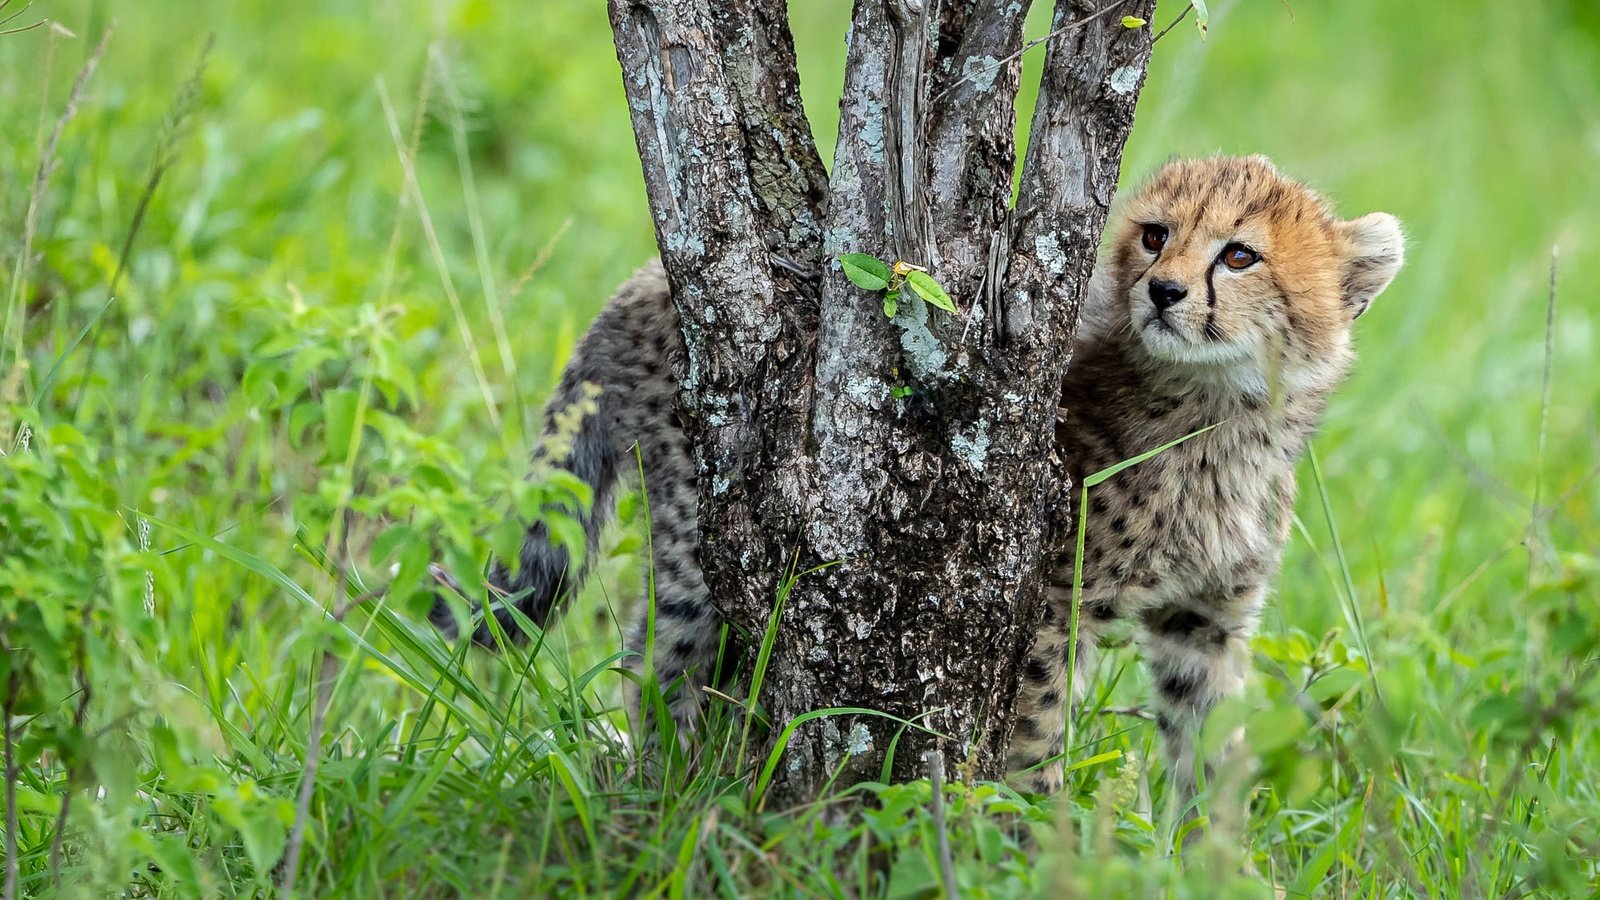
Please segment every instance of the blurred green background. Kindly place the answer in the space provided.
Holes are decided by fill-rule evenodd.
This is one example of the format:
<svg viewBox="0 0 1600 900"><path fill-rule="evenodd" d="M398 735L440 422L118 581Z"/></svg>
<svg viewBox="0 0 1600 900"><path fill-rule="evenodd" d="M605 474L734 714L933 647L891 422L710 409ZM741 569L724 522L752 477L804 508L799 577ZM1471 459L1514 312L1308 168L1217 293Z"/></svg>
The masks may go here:
<svg viewBox="0 0 1600 900"><path fill-rule="evenodd" d="M438 547L465 569L517 538L511 511L542 502L521 476L541 405L574 342L617 283L653 253L653 235L602 2L36 2L7 28L46 17L56 24L0 39L0 425L30 424L38 470L8 458L1 620L25 628L31 603L84 604L96 724L120 723L80 750L131 813L74 812L70 865L95 890L271 882L305 751L315 654L330 638L287 583L326 603L335 589L296 546L338 548L367 580L400 562L398 610L416 612L422 563ZM1303 467L1300 518L1260 651L1266 661L1299 663L1333 628L1341 662L1387 684L1413 768L1402 780L1428 821L1392 814L1429 887L1458 890L1494 785L1525 762L1501 741L1510 730L1482 698L1532 695L1520 726L1581 669L1564 634L1596 622L1600 433L1600 6L1588 0L1469 4L1375 0L1212 0L1207 39L1187 20L1158 42L1123 171L1130 182L1176 154L1263 153L1332 197L1340 213L1394 212L1410 235L1408 266L1357 327L1361 361L1317 438L1328 503ZM499 833L549 809L584 808L541 770L472 818L458 804L502 790L504 770L421 781L398 807L389 781L358 797L318 784L319 836L348 814L347 852L314 837L307 870L322 890L470 891L487 883L497 862L421 863L419 845L501 848ZM1302 816L1281 803L1250 826L1257 865L1322 889L1396 874L1363 843L1318 872L1319 849L1364 790L1330 730L1300 737L1300 755L1321 761ZM451 724L428 723L424 694L370 660L340 670L327 753L350 762L425 737L446 772ZM1548 849L1508 858L1506 873L1591 847L1600 753L1592 715L1553 738L1540 782ZM566 847L564 876L518 851L507 857L525 889L653 889L678 847L644 854L624 824ZM830 159L849 5L843 0L791 0L808 114ZM562 628L563 656L530 677L547 688L616 651L615 607L637 588L633 537L611 550L592 605ZM31 886L43 886L63 754L45 749L25 765L23 857ZM40 152L97 37L115 24L103 58L58 146L26 265L20 256ZM67 661L35 672L47 724L72 720L73 667ZM549 709L510 702L508 714L458 722L483 747L496 726L543 734ZM163 146L172 149L114 292L107 287ZM210 34L216 40L188 112L172 112ZM1545 342L1548 277L1558 245L1560 286L1550 357ZM479 675L504 699L531 676L485 665ZM407 193L402 150L414 142L421 207ZM619 678L583 682L598 708L616 697ZM1105 739L1148 755L1148 728ZM612 862L572 875L592 847L610 847ZM220 538L248 558L198 546L186 530ZM961 864L978 879L1001 864L977 855ZM1164 28L1186 5L1163 0L1153 24ZM607 880L611 864L644 872L637 883ZM1036 81L1042 47L1027 54L1024 84ZM127 875L157 857L168 874ZM1121 693L1141 697L1132 669Z"/></svg>

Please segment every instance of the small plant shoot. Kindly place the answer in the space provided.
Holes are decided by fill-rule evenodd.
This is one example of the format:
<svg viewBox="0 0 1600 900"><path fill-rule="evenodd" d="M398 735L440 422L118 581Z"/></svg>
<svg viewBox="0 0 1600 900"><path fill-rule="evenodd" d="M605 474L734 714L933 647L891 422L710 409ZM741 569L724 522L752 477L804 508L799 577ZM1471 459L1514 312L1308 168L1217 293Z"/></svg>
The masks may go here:
<svg viewBox="0 0 1600 900"><path fill-rule="evenodd" d="M927 303L952 314L957 314L956 306L943 287L923 267L897 260L892 266L868 254L852 253L839 256L839 261L847 278L858 287L870 292L883 292L883 307L886 317L893 318L899 310L899 299L904 288L908 287Z"/></svg>

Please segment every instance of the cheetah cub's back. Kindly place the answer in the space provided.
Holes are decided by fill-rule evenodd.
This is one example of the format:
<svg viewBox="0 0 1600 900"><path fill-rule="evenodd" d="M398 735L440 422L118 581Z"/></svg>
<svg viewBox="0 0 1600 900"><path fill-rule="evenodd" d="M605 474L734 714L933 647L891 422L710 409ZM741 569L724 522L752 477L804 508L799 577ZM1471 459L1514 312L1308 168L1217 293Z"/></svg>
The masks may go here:
<svg viewBox="0 0 1600 900"><path fill-rule="evenodd" d="M1096 639L1110 622L1129 618L1141 627L1141 647L1157 693L1157 719L1180 791L1194 786L1193 736L1205 714L1224 696L1242 690L1248 645L1287 533L1295 490L1293 469L1331 394L1352 363L1350 327L1398 272L1405 247L1397 220L1383 213L1343 221L1313 190L1280 174L1265 157L1173 161L1131 193L1106 228L1106 249L1085 308L1077 352L1063 387L1057 448L1073 481L1204 428L1210 430L1104 482L1091 491L1077 647L1069 647L1076 510L1058 510L1058 543L1046 620L1026 670L1010 764L1018 782L1043 792L1061 784L1069 654L1076 660L1071 693L1080 700L1092 669Z"/></svg>

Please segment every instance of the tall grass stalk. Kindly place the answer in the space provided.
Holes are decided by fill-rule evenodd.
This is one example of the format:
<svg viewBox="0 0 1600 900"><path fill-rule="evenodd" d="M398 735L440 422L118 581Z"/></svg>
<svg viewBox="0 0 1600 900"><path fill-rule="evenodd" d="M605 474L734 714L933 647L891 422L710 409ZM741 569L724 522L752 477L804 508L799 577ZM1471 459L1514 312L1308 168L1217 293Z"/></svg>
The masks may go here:
<svg viewBox="0 0 1600 900"><path fill-rule="evenodd" d="M450 273L447 261L419 182L413 161L406 151L406 144L385 84L380 78L376 86L391 138L402 168L406 190L414 203L441 286L453 313L458 331L468 356L485 409L495 430L500 431L501 415L464 309Z"/></svg>
<svg viewBox="0 0 1600 900"><path fill-rule="evenodd" d="M75 115L113 32L113 25L108 25L78 72L63 108L41 152L29 196L23 227L21 247L15 262L7 298L5 325L0 331L0 350L5 347L7 334L15 332L12 350L13 365L24 366L25 301L22 295L31 273L34 253L33 248L38 222L39 207L45 196L49 179L59 164L56 155L62 134ZM54 32L50 44L54 47ZM48 76L44 82L48 86Z"/></svg>

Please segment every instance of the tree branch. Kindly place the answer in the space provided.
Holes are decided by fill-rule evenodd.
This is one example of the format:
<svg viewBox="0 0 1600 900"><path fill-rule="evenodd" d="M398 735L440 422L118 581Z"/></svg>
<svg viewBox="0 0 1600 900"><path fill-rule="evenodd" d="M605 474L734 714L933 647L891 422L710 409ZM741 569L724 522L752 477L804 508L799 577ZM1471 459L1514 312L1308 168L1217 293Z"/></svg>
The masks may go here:
<svg viewBox="0 0 1600 900"><path fill-rule="evenodd" d="M1096 246L1119 175L1122 151L1145 74L1151 45L1149 28L1130 29L1098 13L1104 10L1092 0L1058 0L1052 28L1060 34L1049 44L1015 211L1010 278L1005 296L1004 331L1008 336L1025 338L1031 346L1064 352L1096 255L1076 252L1079 247ZM1119 4L1127 14L1150 20L1155 0ZM1082 19L1082 27L1064 28Z"/></svg>
<svg viewBox="0 0 1600 900"><path fill-rule="evenodd" d="M1007 0L977 0L963 18L958 46L935 97L927 132L931 151L929 186L934 237L941 254L939 276L955 296L974 301L987 270L992 238L1007 218L1015 164L1015 99L1019 83L1021 46L1026 13Z"/></svg>
<svg viewBox="0 0 1600 900"><path fill-rule="evenodd" d="M610 16L661 253L680 318L688 361L679 378L680 396L700 472L701 557L709 581L724 607L770 608L798 522L795 510L765 484L780 475L803 483L807 467L797 466L809 413L823 213L827 181L801 106L785 0L609 0ZM736 560L718 555L735 551L735 535L767 534L760 554L744 548Z"/></svg>
<svg viewBox="0 0 1600 900"><path fill-rule="evenodd" d="M729 77L722 35L732 35L746 50L769 45L788 50L786 21L774 0L740 3L721 14L721 27L705 0L610 0L611 20L663 262L680 316L688 358L680 385L686 410L697 425L696 452L722 493L736 489L746 461L760 459L763 439L758 428L759 388L771 354L799 312L778 301L780 289L795 278L785 270L775 279L768 239L778 239L784 254L794 253L788 235L814 241L814 167L804 160L810 134L794 134L796 108L779 116L791 126L787 136L756 145L754 154L763 160L753 173L744 124L768 110L758 105L779 91L774 81L798 76L779 59ZM796 160L778 159L773 153L799 152ZM761 196L773 228L764 228Z"/></svg>
<svg viewBox="0 0 1600 900"><path fill-rule="evenodd" d="M750 167L750 185L758 202L759 228L771 251L787 261L814 270L821 254L820 230L828 179L801 103L797 65L785 0L752 0L748 4L714 3L713 15L723 52L725 78L735 93L738 121L745 140L745 157Z"/></svg>
<svg viewBox="0 0 1600 900"><path fill-rule="evenodd" d="M891 371L901 349L894 324L831 264L823 272L816 372L817 404L811 427L816 448L818 496L813 500L814 518L831 526L812 535L812 548L820 559L848 560L869 550L868 516L886 467L882 458L862 461L864 447L887 453L890 430ZM906 51L903 45L925 35L926 8L919 18L925 29L890 15L890 4L905 8L904 0L857 2L853 16L824 237L824 259L831 261L847 251L914 259L919 250L896 231L895 221L910 219L902 211L916 200L908 198L899 176L907 169L894 138L913 136L893 121L917 110L915 96L896 96L896 89L915 92L917 84L895 76L905 57L921 51Z"/></svg>
<svg viewBox="0 0 1600 900"><path fill-rule="evenodd" d="M761 331L772 310L759 300L771 294L771 276L753 202L733 88L724 77L720 44L708 5L690 0L610 0L610 14L662 256L689 330L720 321L727 324L712 330L726 340ZM734 309L715 309L719 299L733 295L733 284L745 285L755 301Z"/></svg>

